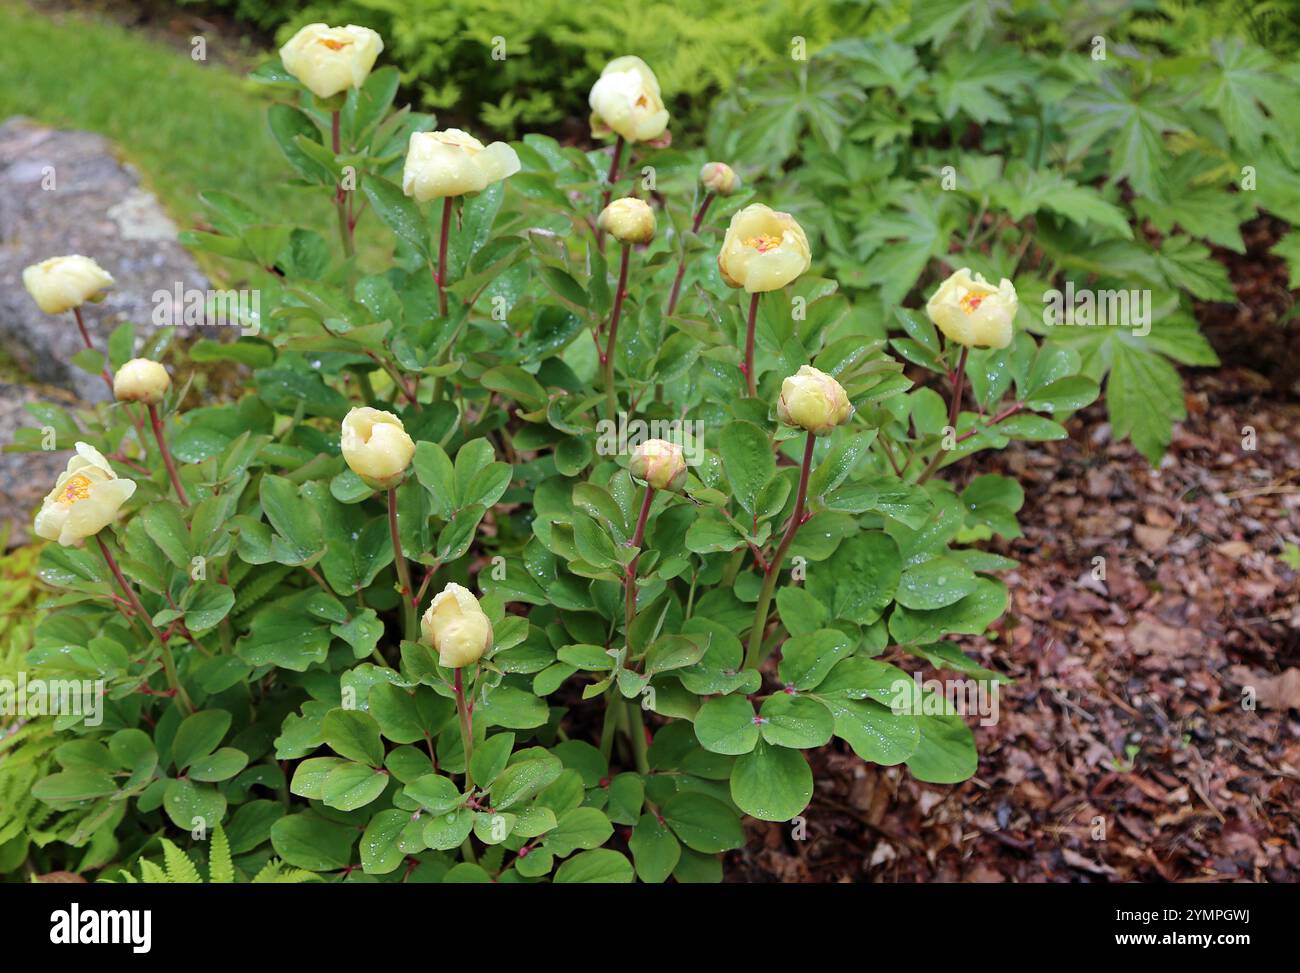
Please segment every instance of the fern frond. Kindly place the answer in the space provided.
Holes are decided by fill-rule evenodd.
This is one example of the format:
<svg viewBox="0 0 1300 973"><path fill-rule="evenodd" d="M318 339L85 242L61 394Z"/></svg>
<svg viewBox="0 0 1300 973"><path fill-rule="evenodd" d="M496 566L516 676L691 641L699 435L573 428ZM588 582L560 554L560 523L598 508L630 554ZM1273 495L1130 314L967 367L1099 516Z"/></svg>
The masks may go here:
<svg viewBox="0 0 1300 973"><path fill-rule="evenodd" d="M175 884L200 884L202 880L193 861L180 849L173 843L167 839L162 839L162 843L166 865L166 881Z"/></svg>
<svg viewBox="0 0 1300 973"><path fill-rule="evenodd" d="M209 882L216 884L231 884L234 880L234 869L228 839L222 827L218 824L214 829L209 852Z"/></svg>

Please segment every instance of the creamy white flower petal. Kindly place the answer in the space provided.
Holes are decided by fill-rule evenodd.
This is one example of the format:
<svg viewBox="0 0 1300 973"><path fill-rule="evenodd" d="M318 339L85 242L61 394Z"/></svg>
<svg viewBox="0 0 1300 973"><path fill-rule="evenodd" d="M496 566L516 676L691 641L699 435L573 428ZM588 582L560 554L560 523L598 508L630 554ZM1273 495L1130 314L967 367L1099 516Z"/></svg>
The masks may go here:
<svg viewBox="0 0 1300 973"><path fill-rule="evenodd" d="M280 50L281 60L286 70L320 98L329 98L350 88L360 88L369 75L378 56L383 51L383 42L379 34L368 28L351 25L344 27L329 27L321 22L302 27Z"/></svg>
<svg viewBox="0 0 1300 973"><path fill-rule="evenodd" d="M102 300L102 292L114 284L113 277L93 260L81 255L69 255L48 259L24 269L22 275L24 286L44 313L56 314L73 309L88 301Z"/></svg>
<svg viewBox="0 0 1300 973"><path fill-rule="evenodd" d="M517 153L507 143L497 142L486 146L469 134L457 129L435 132L419 132L411 134L403 170L402 187L405 194L421 202L481 191L491 184L515 174L521 168Z"/></svg>
<svg viewBox="0 0 1300 973"><path fill-rule="evenodd" d="M425 641L432 645L439 654L439 663L448 668L460 668L476 663L493 643L492 625L472 592L452 581L433 600L421 619L421 632Z"/></svg>
<svg viewBox="0 0 1300 973"><path fill-rule="evenodd" d="M629 55L614 59L606 67L590 92L589 101L593 118L593 131L606 128L633 142L651 141L661 136L667 127L669 116L663 103L658 82L652 70L638 57Z"/></svg>

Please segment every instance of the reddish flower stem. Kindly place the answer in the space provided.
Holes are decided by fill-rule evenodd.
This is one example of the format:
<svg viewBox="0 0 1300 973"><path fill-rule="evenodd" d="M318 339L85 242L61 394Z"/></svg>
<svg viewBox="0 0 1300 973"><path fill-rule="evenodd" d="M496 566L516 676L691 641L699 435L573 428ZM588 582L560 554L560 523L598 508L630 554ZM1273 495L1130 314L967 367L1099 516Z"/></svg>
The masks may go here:
<svg viewBox="0 0 1300 973"><path fill-rule="evenodd" d="M388 518L394 556L394 563L400 586L400 599L403 606L404 630L404 638L411 640L415 638L416 621L410 570L402 548L398 524L396 487L387 490Z"/></svg>
<svg viewBox="0 0 1300 973"><path fill-rule="evenodd" d="M174 489L181 504L185 507L189 507L189 501L181 481L173 458L166 441L162 424L156 405L150 401L147 407L154 434Z"/></svg>
<svg viewBox="0 0 1300 973"><path fill-rule="evenodd" d="M762 643L767 624L768 613L777 580L785 557L804 518L804 511L816 438L810 431L806 440L794 509L783 536L767 567L757 603L754 622L749 637L744 666L750 669L757 668L762 662L761 651Z"/></svg>
<svg viewBox="0 0 1300 973"><path fill-rule="evenodd" d="M617 335L623 304L626 297L631 248L630 244L623 244L619 276L612 313L606 348L599 356L603 371L607 403L608 419L615 420L617 411L617 395L614 383L614 359Z"/></svg>
<svg viewBox="0 0 1300 973"><path fill-rule="evenodd" d="M181 703L183 709L188 713L192 713L195 707L179 679L174 659L166 639L153 623L152 619L125 578L118 564L102 538L96 535L95 539L104 558L118 585L136 613L160 644L162 660L165 674L170 687Z"/></svg>
<svg viewBox="0 0 1300 973"><path fill-rule="evenodd" d="M678 301L681 287L686 269L686 256L684 252L679 263L671 290L666 312L670 316L674 311ZM704 217L715 195L711 192L706 192L694 218L691 233L698 234Z"/></svg>

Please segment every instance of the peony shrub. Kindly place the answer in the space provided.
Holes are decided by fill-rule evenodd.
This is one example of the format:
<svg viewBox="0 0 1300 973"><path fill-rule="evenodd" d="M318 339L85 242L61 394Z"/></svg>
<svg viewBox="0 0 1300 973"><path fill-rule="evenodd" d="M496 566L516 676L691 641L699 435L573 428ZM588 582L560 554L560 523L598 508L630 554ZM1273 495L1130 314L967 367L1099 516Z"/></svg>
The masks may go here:
<svg viewBox="0 0 1300 973"><path fill-rule="evenodd" d="M115 389L115 402L73 414L42 405L23 445L77 449L35 521L51 606L28 662L36 673L102 685L102 720L58 717L65 740L34 795L60 814L59 840L110 877L158 853L158 835L199 852L215 833L245 879L282 864L336 881L717 882L723 854L745 843L744 818L796 822L815 794L807 750L830 745L941 785L966 780L977 768L975 734L945 696L912 676L922 666L996 683L951 639L984 634L1006 610L1005 558L979 547L990 536L1015 537L1023 491L1008 477L947 472L971 453L1064 434L1056 419L1098 395L1073 352L1013 331L1016 290L956 267L923 310L901 312L910 350L941 372L941 388L915 385L821 268L795 213L775 212L725 164L671 142L671 126L652 68L633 56L611 62L591 93L593 132L610 144L588 152L539 136L490 145L394 104L398 71L375 65L383 40L362 28L309 25L257 76L277 94L268 121L298 184L337 217L337 240L253 211L221 191L205 195L212 225L186 241L246 267L260 299L235 339L203 338L181 349L167 327L145 334L128 324L77 359ZM34 271L29 287L44 310L76 316L112 279L84 257ZM209 395L204 368L219 361L247 369L236 395ZM358 247L357 226L389 243Z"/></svg>

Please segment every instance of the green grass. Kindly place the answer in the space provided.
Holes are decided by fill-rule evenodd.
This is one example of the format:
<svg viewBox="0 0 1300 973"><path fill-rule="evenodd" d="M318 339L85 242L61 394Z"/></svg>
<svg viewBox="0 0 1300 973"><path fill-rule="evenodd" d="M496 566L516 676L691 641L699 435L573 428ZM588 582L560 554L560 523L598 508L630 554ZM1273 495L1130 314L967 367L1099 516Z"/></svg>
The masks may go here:
<svg viewBox="0 0 1300 973"><path fill-rule="evenodd" d="M183 51L168 47L103 20L68 14L53 18L32 11L13 0L0 0L0 31L6 50L0 61L0 119L20 114L50 125L95 131L111 139L121 156L133 164L182 228L193 224L203 211L196 194L204 188L219 188L238 195L259 210L276 216L296 213L311 225L324 222L309 199L283 185L291 172L265 128L265 101L256 94L255 86L224 66L194 63Z"/></svg>

